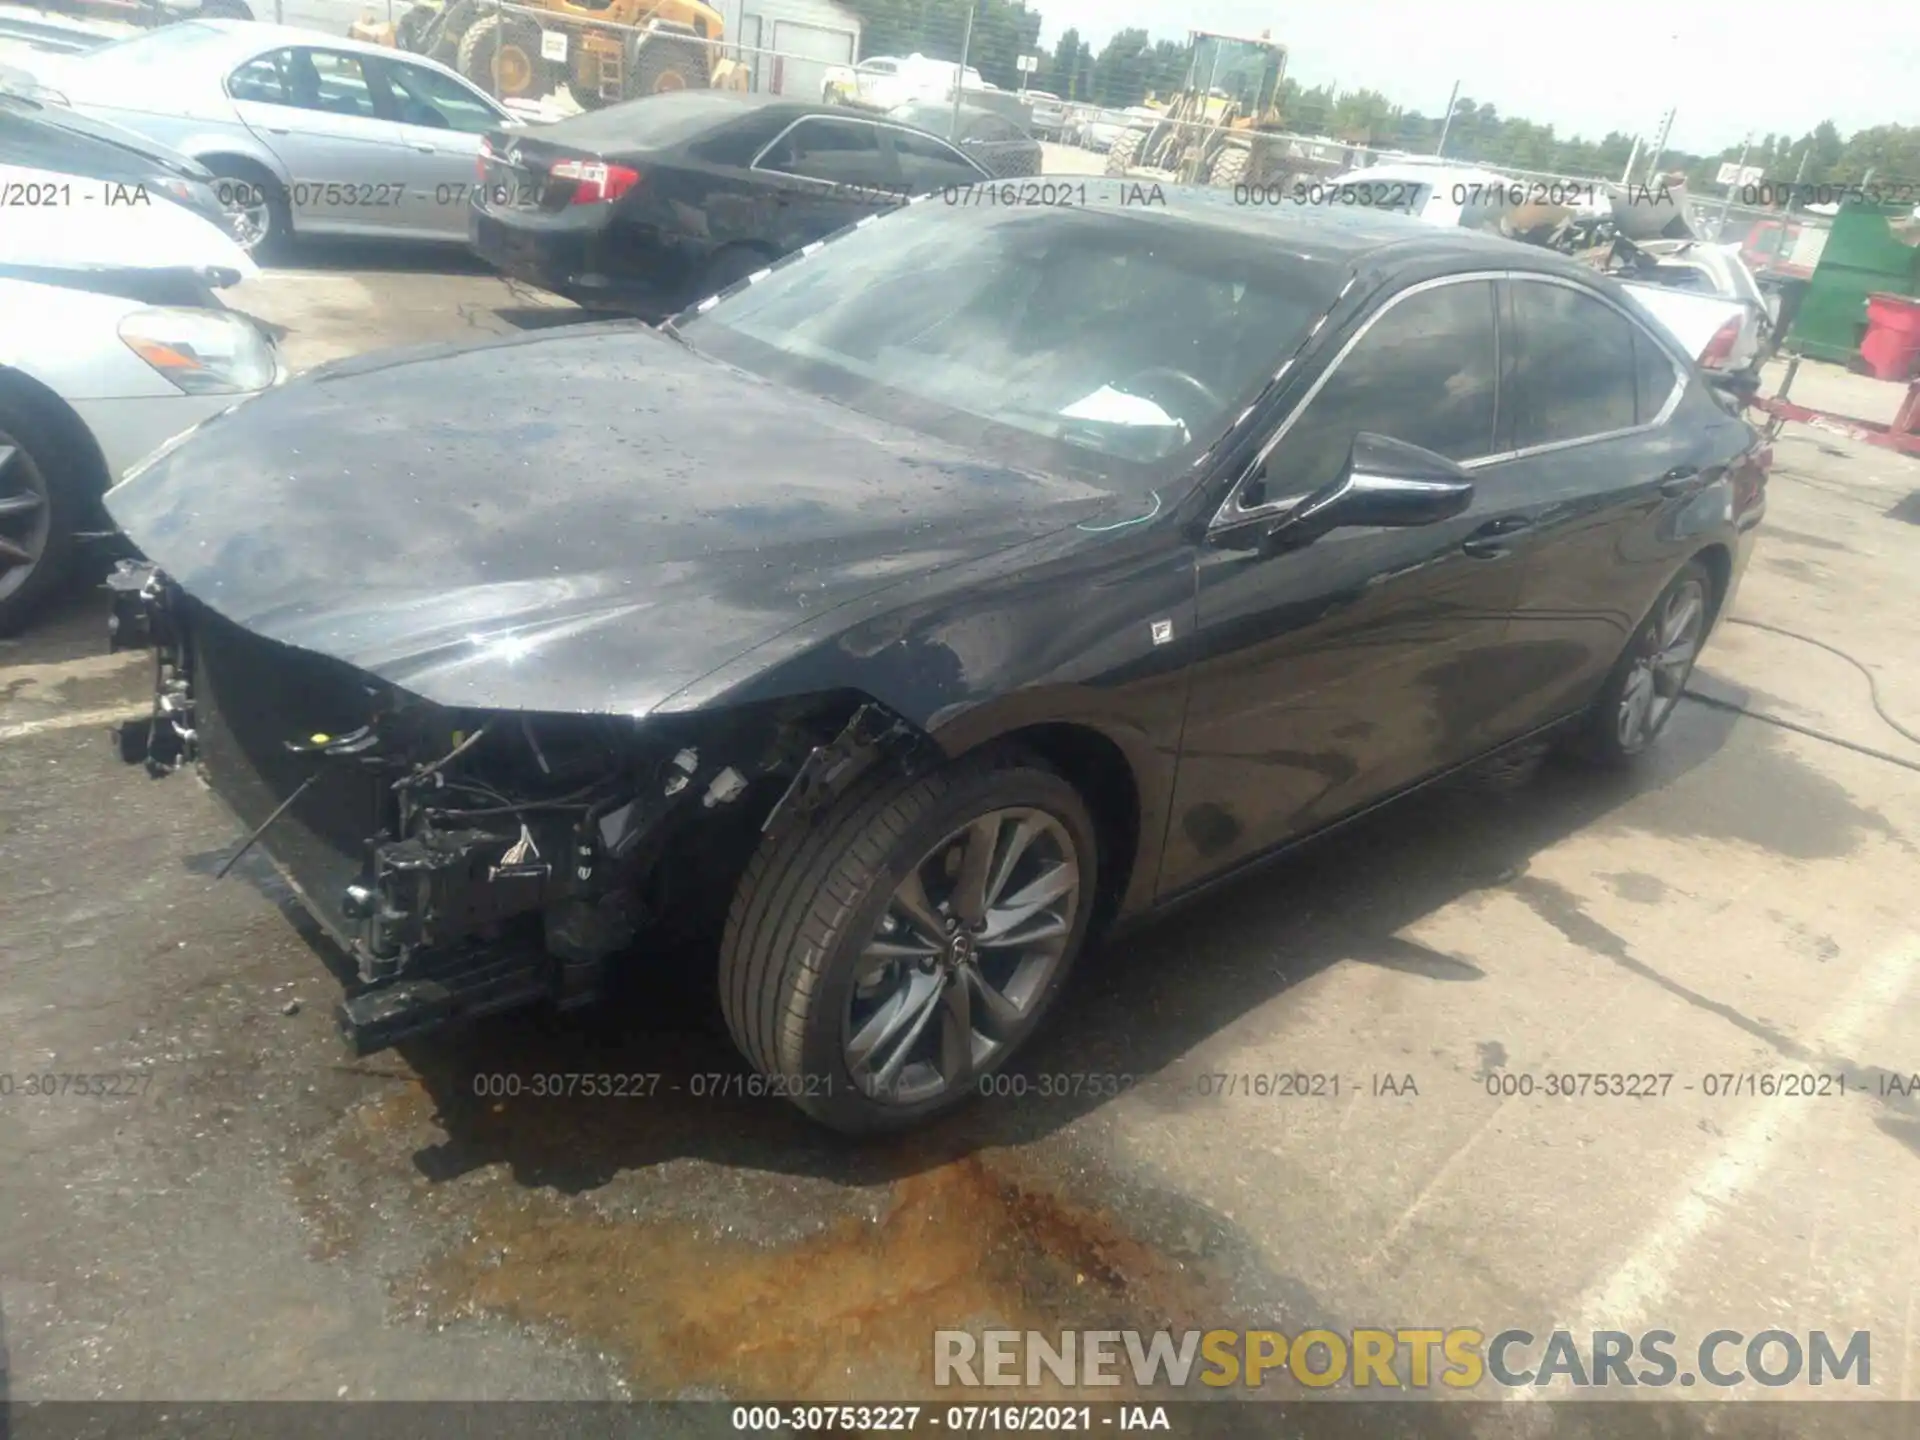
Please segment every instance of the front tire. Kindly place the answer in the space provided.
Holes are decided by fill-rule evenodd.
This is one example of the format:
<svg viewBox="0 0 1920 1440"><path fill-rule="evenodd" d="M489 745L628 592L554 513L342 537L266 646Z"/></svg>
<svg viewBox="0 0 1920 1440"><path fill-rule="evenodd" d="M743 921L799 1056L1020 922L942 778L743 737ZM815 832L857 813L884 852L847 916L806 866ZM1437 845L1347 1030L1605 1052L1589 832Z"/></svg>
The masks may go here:
<svg viewBox="0 0 1920 1440"><path fill-rule="evenodd" d="M81 500L74 493L74 464L40 414L14 395L0 395L0 635L20 629L44 600L61 585L71 567L75 514Z"/></svg>
<svg viewBox="0 0 1920 1440"><path fill-rule="evenodd" d="M1230 145L1223 148L1215 158L1206 181L1211 188L1231 190L1245 181L1251 164L1252 154L1250 149Z"/></svg>
<svg viewBox="0 0 1920 1440"><path fill-rule="evenodd" d="M734 896L720 952L720 1001L730 1032L745 1057L815 1120L848 1135L904 1130L959 1106L1028 1041L1059 994L1086 936L1099 876L1094 825L1077 790L1037 759L1013 751L980 755L910 781L888 773L858 784L808 824L769 836L747 867Z"/></svg>
<svg viewBox="0 0 1920 1440"><path fill-rule="evenodd" d="M1123 177L1134 164L1150 132L1143 130L1130 128L1116 137L1108 150L1105 172L1108 176Z"/></svg>
<svg viewBox="0 0 1920 1440"><path fill-rule="evenodd" d="M1652 749L1670 721L1693 670L1711 619L1716 587L1709 571L1699 560L1690 561L1666 587L1616 663L1572 747L1583 759L1607 768L1626 768Z"/></svg>

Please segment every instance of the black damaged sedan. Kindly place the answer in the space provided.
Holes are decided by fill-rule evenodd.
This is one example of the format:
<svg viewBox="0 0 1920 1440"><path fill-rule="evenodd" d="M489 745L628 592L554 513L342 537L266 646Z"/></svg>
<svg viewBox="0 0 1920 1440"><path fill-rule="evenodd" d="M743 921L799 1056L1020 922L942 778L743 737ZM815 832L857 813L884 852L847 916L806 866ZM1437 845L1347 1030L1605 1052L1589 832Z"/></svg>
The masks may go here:
<svg viewBox="0 0 1920 1440"><path fill-rule="evenodd" d="M1155 206L1106 181L1073 208L909 207L781 266L660 333L626 322L338 362L213 420L112 491L109 508L146 557L118 574L117 635L161 647L153 722L121 732L125 755L161 773L192 759L355 963L342 1022L362 1049L490 1009L592 1001L623 968L707 958L732 1035L769 1084L828 1125L858 1133L911 1124L957 1103L1029 1041L1092 939L1409 790L1515 745L1554 740L1609 764L1640 756L1666 727L1704 639L1731 602L1763 511L1767 451L1681 352L1617 287L1544 251L1366 214L1249 212L1202 191Z"/></svg>

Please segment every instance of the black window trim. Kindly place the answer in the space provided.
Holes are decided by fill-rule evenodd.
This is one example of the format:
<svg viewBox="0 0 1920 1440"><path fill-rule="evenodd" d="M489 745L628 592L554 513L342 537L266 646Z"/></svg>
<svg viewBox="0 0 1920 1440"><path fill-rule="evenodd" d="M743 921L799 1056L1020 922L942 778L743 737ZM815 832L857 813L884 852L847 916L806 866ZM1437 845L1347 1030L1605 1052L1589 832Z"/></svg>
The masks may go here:
<svg viewBox="0 0 1920 1440"><path fill-rule="evenodd" d="M1673 346L1652 331L1643 321L1602 291L1571 278L1529 271L1477 270L1432 278L1399 290L1361 323L1236 478L1208 526L1209 534L1289 513L1308 497L1292 494L1251 506L1239 505L1239 498L1308 407L1374 326L1404 300L1444 286L1481 282L1522 281L1557 285L1587 295L1610 308L1650 339L1674 367L1675 384L1655 419L1622 429L1492 453L1458 463L1467 472L1559 450L1611 440L1655 429L1670 419L1685 390L1686 373L1675 358ZM1496 306L1496 376L1501 374L1504 317L1500 317ZM1494 437L1499 435L1499 391L1496 387Z"/></svg>
<svg viewBox="0 0 1920 1440"><path fill-rule="evenodd" d="M827 183L762 164L766 157L799 126L812 121L843 123L870 126L880 140L880 132L902 132L931 140L944 147L960 162L974 171L985 181L993 178L985 169L950 142L925 130L891 121L867 116L836 113L811 113L797 117L780 131L757 152L747 168L788 179L818 184ZM880 146L889 154L895 154L889 141ZM875 186L876 192L883 191L884 187Z"/></svg>

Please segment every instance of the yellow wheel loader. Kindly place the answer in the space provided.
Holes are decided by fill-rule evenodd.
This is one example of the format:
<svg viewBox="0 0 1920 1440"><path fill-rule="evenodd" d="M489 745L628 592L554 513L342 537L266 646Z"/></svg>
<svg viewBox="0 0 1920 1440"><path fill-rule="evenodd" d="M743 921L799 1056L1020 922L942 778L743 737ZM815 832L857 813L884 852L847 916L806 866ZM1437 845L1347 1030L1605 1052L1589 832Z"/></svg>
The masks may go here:
<svg viewBox="0 0 1920 1440"><path fill-rule="evenodd" d="M446 63L501 100L537 100L565 83L577 103L586 109L661 92L700 88L746 89L749 77L746 67L720 56L725 24L719 11L702 0L604 0L599 5L565 0L514 0L506 6L491 0L421 0L394 25L363 20L349 32L357 38L395 45ZM543 34L556 32L565 37L564 60L543 53Z"/></svg>
<svg viewBox="0 0 1920 1440"><path fill-rule="evenodd" d="M1107 173L1232 188L1240 184L1268 186L1313 165L1294 154L1283 136L1279 99L1288 52L1265 31L1258 39L1196 30L1190 33L1188 69L1182 89L1166 99L1149 98L1146 107L1160 112L1158 121L1143 120L1117 138L1108 154Z"/></svg>

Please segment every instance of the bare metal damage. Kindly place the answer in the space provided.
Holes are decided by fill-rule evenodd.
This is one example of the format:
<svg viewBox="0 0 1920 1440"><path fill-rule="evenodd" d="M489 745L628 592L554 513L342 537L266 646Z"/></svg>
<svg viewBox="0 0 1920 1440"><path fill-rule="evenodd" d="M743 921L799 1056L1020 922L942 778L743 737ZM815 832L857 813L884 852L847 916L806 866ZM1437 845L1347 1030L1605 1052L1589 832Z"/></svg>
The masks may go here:
<svg viewBox="0 0 1920 1440"><path fill-rule="evenodd" d="M911 773L938 758L938 748L914 725L864 695L834 694L657 718L453 710L361 676L362 723L346 728L327 659L280 647L284 692L329 686L336 704L310 724L263 736L256 717L222 712L244 686L222 692L207 648L219 621L203 612L182 623L193 602L150 563L123 561L112 577L114 648L151 646L156 660L154 711L120 731L121 757L157 776L194 764L252 828L222 873L258 842L356 964L356 984L339 1012L345 1033L363 1053L451 1021L543 999L569 1009L598 999L613 957L647 944L687 938L687 927L724 911L724 894L693 904L702 875L730 875L765 831L808 823L818 809L879 763ZM305 863L312 839L342 837L318 809L322 802L366 816L352 875L326 893L327 866ZM248 807L222 750L246 752L256 767L263 744L277 747L282 768L271 806Z"/></svg>

